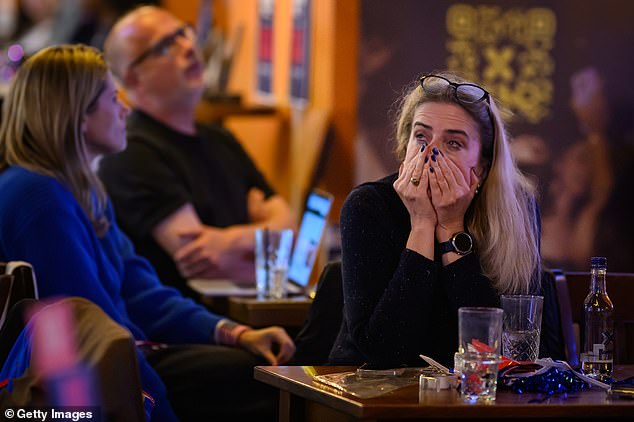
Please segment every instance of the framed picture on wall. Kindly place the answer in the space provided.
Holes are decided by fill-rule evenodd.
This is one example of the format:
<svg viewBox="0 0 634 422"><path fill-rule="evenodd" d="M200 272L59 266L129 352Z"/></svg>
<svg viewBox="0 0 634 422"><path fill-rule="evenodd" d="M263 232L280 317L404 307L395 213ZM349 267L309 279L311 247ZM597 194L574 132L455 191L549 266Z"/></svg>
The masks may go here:
<svg viewBox="0 0 634 422"><path fill-rule="evenodd" d="M311 39L310 32L310 16L311 0L293 0L292 30L291 37L291 51L290 88L291 104L298 106L302 106L307 103L309 96L310 68Z"/></svg>
<svg viewBox="0 0 634 422"><path fill-rule="evenodd" d="M274 17L274 0L258 0L258 17L259 23L257 31L257 47L256 70L257 75L256 90L259 95L265 98L272 98L273 94L273 52L274 44L273 39Z"/></svg>

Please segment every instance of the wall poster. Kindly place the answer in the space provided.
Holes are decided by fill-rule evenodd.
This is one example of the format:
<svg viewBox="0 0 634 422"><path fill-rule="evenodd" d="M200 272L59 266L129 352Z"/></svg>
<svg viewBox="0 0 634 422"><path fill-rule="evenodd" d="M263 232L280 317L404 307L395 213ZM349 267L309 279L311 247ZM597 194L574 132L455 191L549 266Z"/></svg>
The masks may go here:
<svg viewBox="0 0 634 422"><path fill-rule="evenodd" d="M295 104L301 105L307 102L309 97L310 73L310 54L311 50L310 35L310 14L311 0L293 0L293 13L292 17L293 21L291 39L291 49L290 90L291 101Z"/></svg>
<svg viewBox="0 0 634 422"><path fill-rule="evenodd" d="M273 95L273 48L274 10L275 4L274 0L258 0L258 17L259 21L258 30L257 55L256 66L257 78L256 89L259 95L266 97Z"/></svg>

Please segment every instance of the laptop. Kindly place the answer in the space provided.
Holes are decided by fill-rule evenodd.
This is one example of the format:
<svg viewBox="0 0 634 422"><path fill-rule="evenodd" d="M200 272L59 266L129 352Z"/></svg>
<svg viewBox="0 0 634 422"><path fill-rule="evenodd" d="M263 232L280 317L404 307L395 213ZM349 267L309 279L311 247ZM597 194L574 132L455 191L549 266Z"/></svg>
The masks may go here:
<svg viewBox="0 0 634 422"><path fill-rule="evenodd" d="M310 278L315 264L318 251L324 236L327 220L333 201L333 195L317 189L313 189L308 196L305 206L296 240L294 244L289 264L287 290L290 295L302 295L308 292ZM254 283L248 283L227 279L192 279L187 282L192 289L204 296L256 296L256 291Z"/></svg>

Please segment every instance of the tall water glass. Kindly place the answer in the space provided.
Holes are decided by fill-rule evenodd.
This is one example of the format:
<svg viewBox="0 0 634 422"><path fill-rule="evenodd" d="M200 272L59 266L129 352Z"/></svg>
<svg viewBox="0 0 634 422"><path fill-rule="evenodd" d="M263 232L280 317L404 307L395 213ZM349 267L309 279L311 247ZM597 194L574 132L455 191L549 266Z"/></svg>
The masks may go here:
<svg viewBox="0 0 634 422"><path fill-rule="evenodd" d="M293 238L293 231L290 229L276 230L266 229L258 229L255 233L256 288L258 298L261 299L267 297L275 299L286 297L287 293L287 278L289 261Z"/></svg>
<svg viewBox="0 0 634 422"><path fill-rule="evenodd" d="M496 397L498 366L500 359L502 324L503 310L498 308L474 307L464 307L459 309L459 350L456 356L455 370L460 375L461 395L464 401L472 403L493 401Z"/></svg>

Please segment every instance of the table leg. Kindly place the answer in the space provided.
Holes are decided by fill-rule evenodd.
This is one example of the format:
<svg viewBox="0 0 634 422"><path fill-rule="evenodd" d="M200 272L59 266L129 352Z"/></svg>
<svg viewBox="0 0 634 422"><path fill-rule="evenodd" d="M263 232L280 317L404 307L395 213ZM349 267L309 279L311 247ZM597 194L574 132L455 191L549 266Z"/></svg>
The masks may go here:
<svg viewBox="0 0 634 422"><path fill-rule="evenodd" d="M279 422L291 422L304 420L305 414L305 400L286 391L281 390L279 400Z"/></svg>

